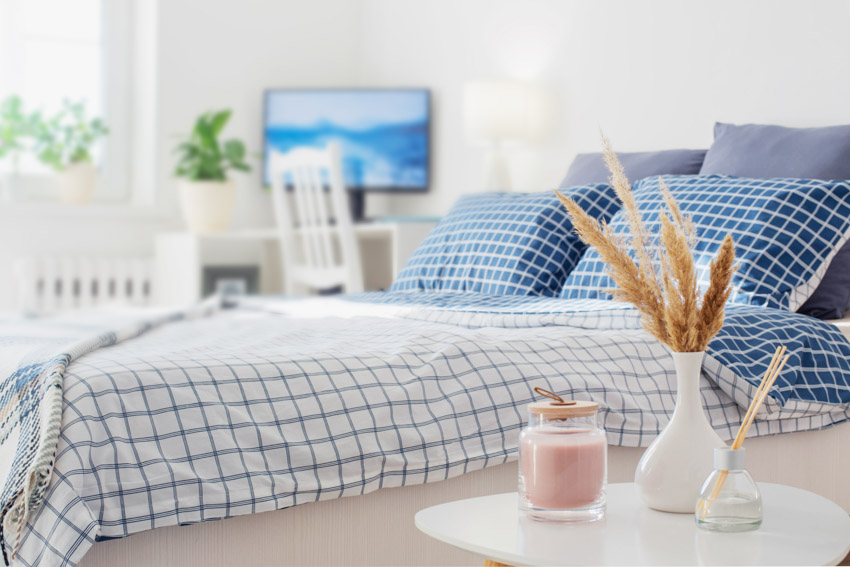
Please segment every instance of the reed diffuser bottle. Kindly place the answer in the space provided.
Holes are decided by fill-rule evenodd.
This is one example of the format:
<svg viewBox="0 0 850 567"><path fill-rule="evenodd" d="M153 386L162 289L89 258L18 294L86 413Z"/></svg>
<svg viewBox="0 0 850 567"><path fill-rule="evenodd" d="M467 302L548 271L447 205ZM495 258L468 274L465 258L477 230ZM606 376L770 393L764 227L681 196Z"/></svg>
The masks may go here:
<svg viewBox="0 0 850 567"><path fill-rule="evenodd" d="M758 487L745 468L745 448L734 449L726 447L714 449L714 470L706 479L701 490L695 513L697 526L710 531L731 532L751 531L759 528L762 522L762 500Z"/></svg>
<svg viewBox="0 0 850 567"><path fill-rule="evenodd" d="M748 531L758 529L762 521L762 501L758 487L745 468L745 450L742 445L757 414L790 356L785 354L787 347L781 345L776 351L749 407L731 447L716 448L714 452L714 470L704 482L696 503L695 513L697 526L706 530L726 532Z"/></svg>

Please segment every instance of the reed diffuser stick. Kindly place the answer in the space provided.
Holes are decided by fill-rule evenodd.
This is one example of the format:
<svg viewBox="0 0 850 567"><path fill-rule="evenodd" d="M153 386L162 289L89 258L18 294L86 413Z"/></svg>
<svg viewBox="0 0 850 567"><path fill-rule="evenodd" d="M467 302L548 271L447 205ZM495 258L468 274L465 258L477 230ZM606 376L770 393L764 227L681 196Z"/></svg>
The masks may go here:
<svg viewBox="0 0 850 567"><path fill-rule="evenodd" d="M766 372L762 379L743 419L733 443L732 448L737 449L742 445L745 435L745 431L744 424L748 423L755 412L758 405L758 401L761 397L771 376L780 362L786 350L786 346L780 346L775 352Z"/></svg>
<svg viewBox="0 0 850 567"><path fill-rule="evenodd" d="M737 446L733 445L733 449L739 449L743 443L744 439L745 439L750 427L754 421L756 412L765 400L770 390L787 362L791 355L786 355L779 366L774 373L770 381L766 386L753 413L748 421L739 442Z"/></svg>

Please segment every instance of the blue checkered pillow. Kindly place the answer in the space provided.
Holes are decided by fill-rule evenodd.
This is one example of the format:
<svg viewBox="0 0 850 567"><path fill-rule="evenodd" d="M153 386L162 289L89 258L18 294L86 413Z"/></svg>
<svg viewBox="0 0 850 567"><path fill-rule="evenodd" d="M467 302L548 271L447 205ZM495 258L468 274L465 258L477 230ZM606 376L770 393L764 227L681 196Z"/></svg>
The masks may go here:
<svg viewBox="0 0 850 567"><path fill-rule="evenodd" d="M586 246L575 235L567 214L552 191L537 193L492 193L464 196L426 238L390 287L390 291L465 291L496 295L557 295L567 275L579 260ZM610 186L598 184L561 189L562 193L571 197L595 218L609 219L620 206Z"/></svg>
<svg viewBox="0 0 850 567"><path fill-rule="evenodd" d="M711 175L707 176L663 176L684 212L692 216L697 232L695 256L699 285L704 288L709 284L709 265L727 232L734 238L739 267L734 277L733 302L776 307L794 311L814 292L832 258L846 240L850 222L850 182L776 178L772 179L753 179ZM587 298L608 297L602 290L614 287L596 250L590 248L567 279L560 298ZM658 177L640 180L633 189L639 209L651 230L658 230L658 212L662 205ZM627 217L620 211L609 223L616 234L628 233Z"/></svg>

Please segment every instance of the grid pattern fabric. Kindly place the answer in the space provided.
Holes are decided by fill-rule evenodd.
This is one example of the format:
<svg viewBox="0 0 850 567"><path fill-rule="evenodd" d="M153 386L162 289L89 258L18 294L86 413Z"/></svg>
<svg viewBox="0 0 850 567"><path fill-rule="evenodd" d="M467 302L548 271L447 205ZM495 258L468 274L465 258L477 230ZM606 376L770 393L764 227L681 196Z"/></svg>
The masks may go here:
<svg viewBox="0 0 850 567"><path fill-rule="evenodd" d="M558 294L566 277L584 252L585 246L574 233L569 217L552 191L537 193L489 193L462 197L444 219L435 227L418 248L391 286L390 291L463 291L497 295L533 295L554 296ZM608 221L620 206L611 187L600 184L561 189L562 193L570 196L592 216Z"/></svg>
<svg viewBox="0 0 850 567"><path fill-rule="evenodd" d="M565 396L596 401L611 445L645 446L665 427L675 406L676 380L670 352L640 329L636 311L609 301L569 302L552 298L512 297L513 301L469 294L388 293L292 301L245 299L204 319L171 315L151 322L116 320L112 340L95 349L67 355L62 384L61 427L55 449L55 464L41 505L29 516L16 553L19 565L75 565L96 539L115 538L158 527L199 522L444 479L515 459L518 437L534 387L541 386ZM699 382L702 400L710 420L721 436L731 440L756 389L752 377L761 375L770 358L766 343L786 342L795 355L752 428L757 435L821 428L846 420L850 414L850 344L833 326L804 316L760 307L732 306L725 328L712 344ZM3 328L4 335L30 337L22 359L29 363L71 338L102 333L103 325L60 328L48 321L42 324L47 339L39 342L39 325ZM14 338L0 341L7 355L15 352ZM11 552L11 534L5 533L4 551ZM836 397L817 402L827 389ZM758 335L753 328L771 329Z"/></svg>
<svg viewBox="0 0 850 567"><path fill-rule="evenodd" d="M794 179L752 179L713 175L709 176L667 176L663 177L684 213L691 216L698 234L694 253L699 286L708 287L711 261L727 233L731 234L735 242L736 258L739 267L733 278L734 291L730 300L735 303L770 306L795 311L814 292L834 256L846 241L850 227L850 182ZM608 296L604 290L616 287L597 251L590 248L567 279L560 296L564 298L595 298ZM662 201L658 176L639 181L633 189L637 204L649 230L657 232ZM628 234L628 221L621 211L612 218L609 226L618 234Z"/></svg>
<svg viewBox="0 0 850 567"><path fill-rule="evenodd" d="M3 558L8 564L9 550L14 550L30 513L42 505L47 485L51 479L62 417L64 372L70 362L90 352L140 335L154 328L179 319L207 315L216 305L207 302L185 311L144 310L129 308L125 309L78 311L71 315L64 313L50 318L48 322L28 317L8 316L0 318L0 434L0 453L4 458L0 465L0 478L3 482L0 498L0 549Z"/></svg>

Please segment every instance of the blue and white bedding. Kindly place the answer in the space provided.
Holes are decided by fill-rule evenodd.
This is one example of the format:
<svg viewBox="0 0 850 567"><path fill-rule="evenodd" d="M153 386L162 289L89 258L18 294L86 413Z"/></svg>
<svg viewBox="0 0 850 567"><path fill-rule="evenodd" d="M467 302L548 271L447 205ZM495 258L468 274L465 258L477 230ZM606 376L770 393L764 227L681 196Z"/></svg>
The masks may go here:
<svg viewBox="0 0 850 567"><path fill-rule="evenodd" d="M463 196L422 242L390 287L390 291L461 291L497 295L532 295L557 296L566 278L587 247L574 232L570 218L553 191L532 193L482 193ZM561 189L562 194L570 197L591 216L606 221L621 207L613 188L606 184L593 184Z"/></svg>
<svg viewBox="0 0 850 567"><path fill-rule="evenodd" d="M59 395L61 415L54 460L42 488L30 485L26 460L0 461L0 477L9 477L2 493L4 552L21 565L76 564L96 539L121 537L156 527L205 521L363 493L387 487L433 482L515 459L518 435L536 386L600 403L600 417L612 445L646 446L668 421L675 403L675 374L669 352L642 330L636 312L610 301L460 294L388 293L297 301L247 298L227 309L143 317L124 314L79 326L72 321L0 321L0 360L22 369L0 385L2 450L27 455L33 439L49 443L48 415L33 423L38 403ZM725 439L732 439L776 344L786 344L792 357L751 431L763 435L827 427L850 417L850 342L832 326L808 317L763 307L732 306L723 330L710 346L701 381L701 394L712 424ZM15 497L22 489L27 496L19 530L14 529Z"/></svg>
<svg viewBox="0 0 850 567"><path fill-rule="evenodd" d="M795 311L812 295L826 272L833 258L850 236L850 181L831 181L781 178L753 179L724 176L668 176L645 178L636 184L632 192L649 234L658 234L663 200L659 180L663 178L683 213L691 217L697 237L693 250L698 283L704 290L710 281L710 262L715 256L727 234L733 237L738 268L733 277L733 291L730 300L735 303L761 305ZM590 248L564 282L560 297L569 299L607 297L605 290L615 287L598 252ZM629 235L629 222L625 211L621 210L612 218L609 226L614 234Z"/></svg>

